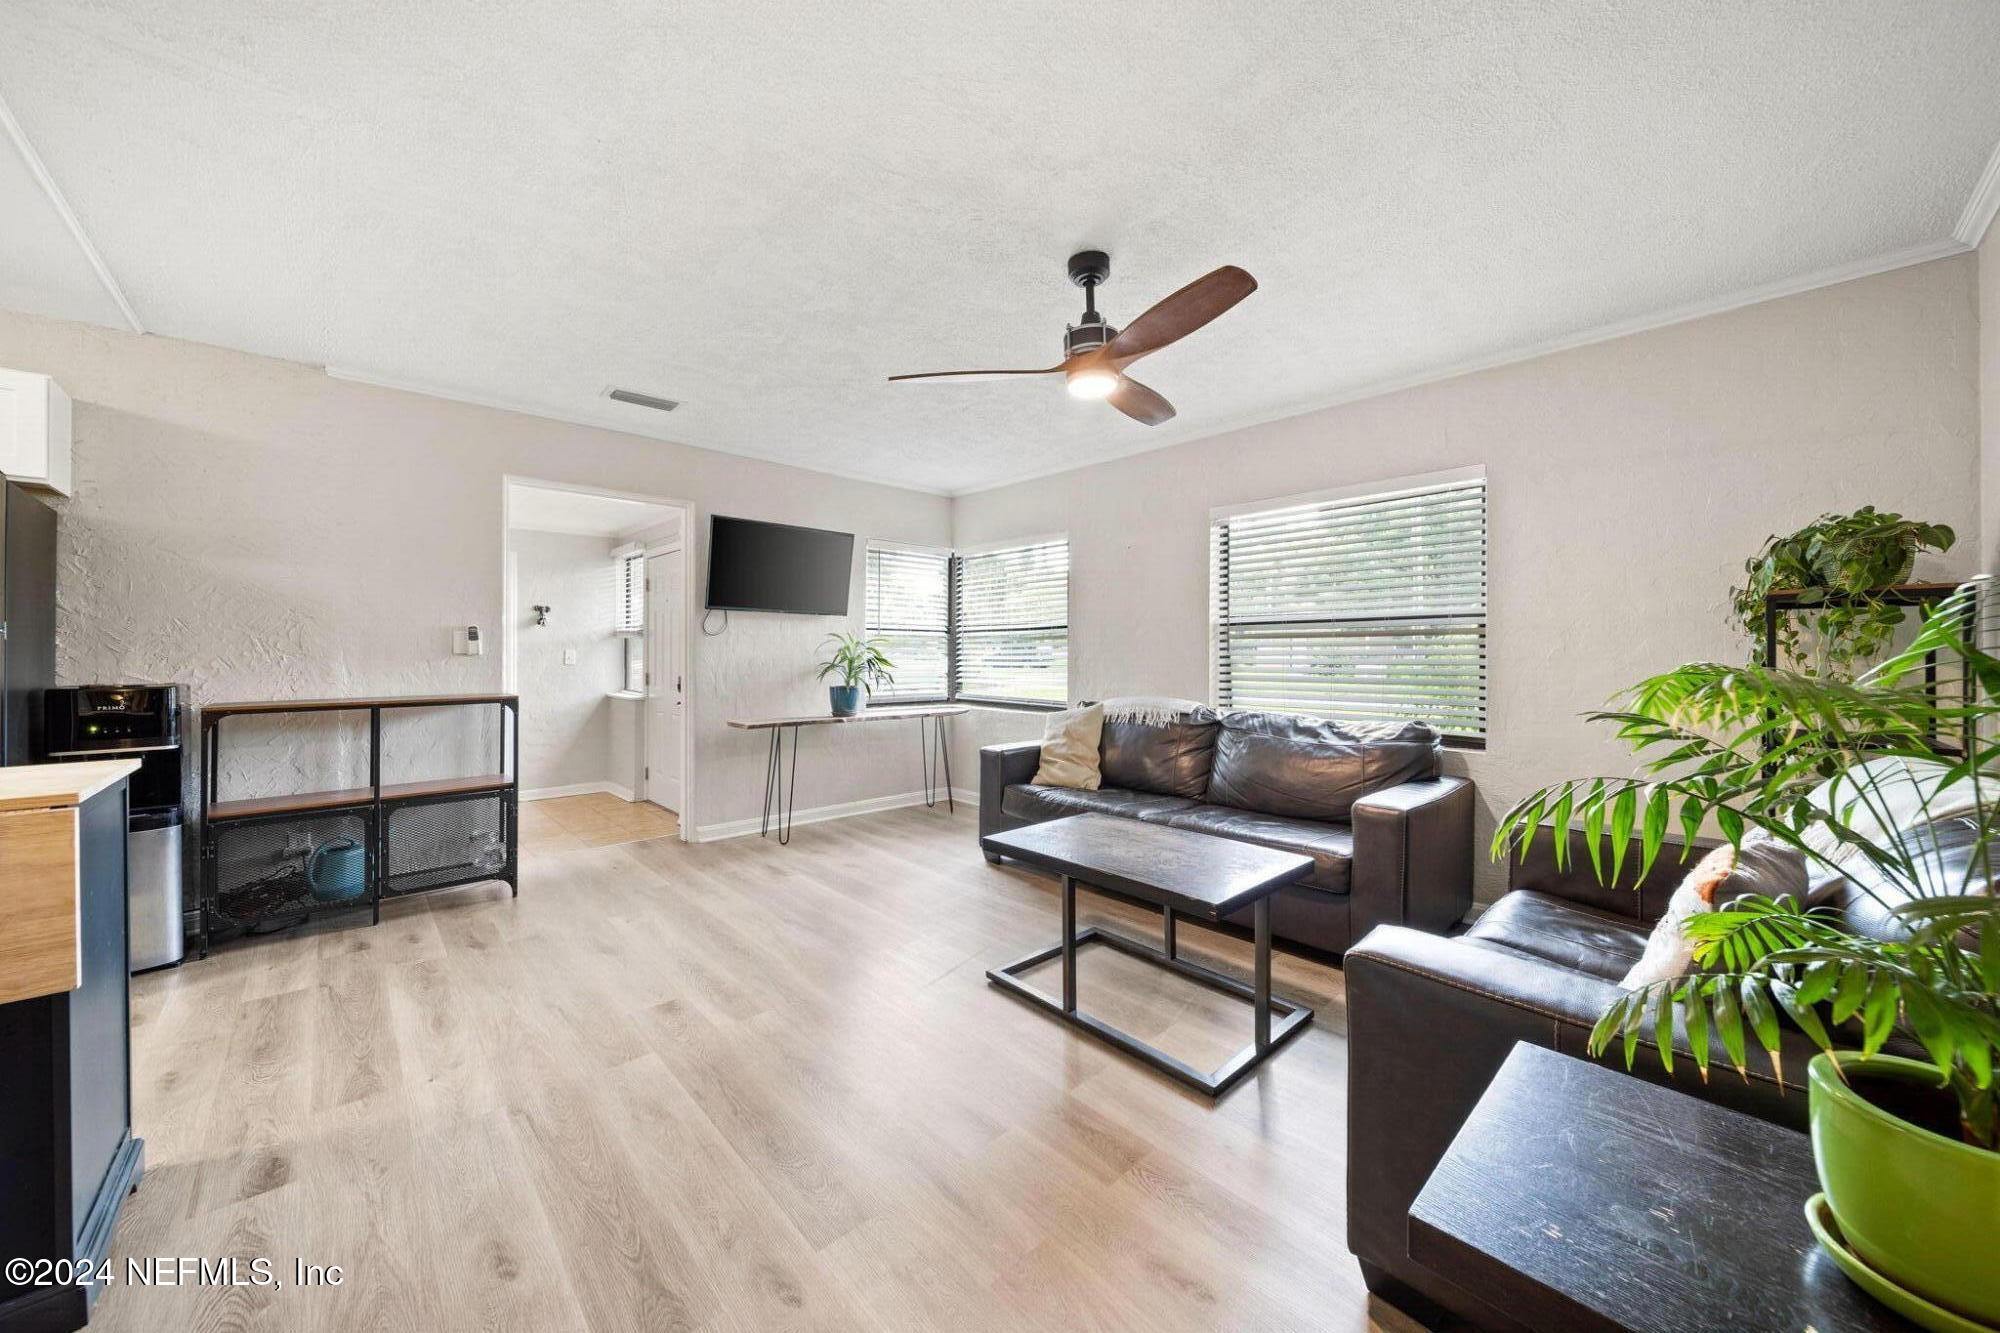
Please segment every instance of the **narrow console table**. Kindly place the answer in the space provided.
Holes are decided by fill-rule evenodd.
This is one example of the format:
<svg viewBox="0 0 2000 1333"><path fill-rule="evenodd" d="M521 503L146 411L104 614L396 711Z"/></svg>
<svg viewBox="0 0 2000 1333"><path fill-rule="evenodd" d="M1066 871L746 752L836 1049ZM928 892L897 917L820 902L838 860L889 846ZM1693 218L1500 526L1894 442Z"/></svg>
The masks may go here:
<svg viewBox="0 0 2000 1333"><path fill-rule="evenodd" d="M202 749L201 813L202 956L219 933L261 933L331 912L367 909L379 923L383 899L495 879L507 883L518 897L519 707L512 694L452 694L223 703L204 706L199 717ZM232 718L359 712L367 715L368 783L353 788L221 799L219 775L224 723ZM400 709L495 708L497 720L490 771L446 778L384 783L382 760L382 715Z"/></svg>
<svg viewBox="0 0 2000 1333"><path fill-rule="evenodd" d="M770 732L760 836L768 836L775 824L781 846L789 843L795 794L799 729L803 727L909 720L918 722L926 808L934 807L939 798L940 779L948 809L956 812L951 790L950 762L944 720L970 711L963 704L869 707L854 715L818 715L728 720L728 727ZM783 762L785 736L789 730L791 747L789 774Z"/></svg>
<svg viewBox="0 0 2000 1333"><path fill-rule="evenodd" d="M0 768L0 1091L0 1258L31 1264L29 1271L0 1273L0 1333L83 1328L100 1286L91 1274L105 1261L120 1208L143 1172L143 1142L132 1135L127 921L126 784L139 762L126 759Z"/></svg>
<svg viewBox="0 0 2000 1333"><path fill-rule="evenodd" d="M1703 1333L1720 1328L1788 1330L1906 1330L1911 1326L1861 1291L1816 1244L1803 1213L1804 1202L1819 1189L1808 1136L1582 1059L1521 1042L1515 1046L1409 1210L1409 1256L1485 1300L1531 1330Z"/></svg>

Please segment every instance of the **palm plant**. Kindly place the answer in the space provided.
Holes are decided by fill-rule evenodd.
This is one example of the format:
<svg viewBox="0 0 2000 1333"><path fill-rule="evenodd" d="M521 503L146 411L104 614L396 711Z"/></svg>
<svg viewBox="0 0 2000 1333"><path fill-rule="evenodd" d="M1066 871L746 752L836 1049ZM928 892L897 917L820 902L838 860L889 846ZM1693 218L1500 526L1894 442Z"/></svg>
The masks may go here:
<svg viewBox="0 0 2000 1333"><path fill-rule="evenodd" d="M1835 1049L1833 1026L1859 1021L1859 1049L1871 1056L1899 1029L1918 1042L1955 1098L1964 1141L2000 1152L2000 1111L1993 1074L2000 1043L2000 903L1990 890L2000 792L1986 792L2000 777L2000 744L1990 735L2000 699L2000 660L1979 649L1965 632L1976 591L1968 586L1934 609L1909 647L1852 682L1754 666L1694 663L1645 680L1628 693L1626 709L1588 715L1611 726L1641 757L1637 777L1572 780L1535 792L1502 816L1493 843L1494 856L1528 849L1546 819L1559 865L1578 826L1599 881L1616 883L1636 832L1642 876L1677 819L1689 842L1710 821L1734 844L1754 828L1801 852L1811 864L1841 873L1897 919L1903 937L1885 940L1857 933L1827 909L1808 909L1792 899L1749 898L1688 920L1697 972L1627 992L1606 1009L1589 1038L1593 1054L1621 1041L1628 1067L1647 1033L1671 1073L1677 1015L1702 1077L1708 1077L1712 1035L1740 1073L1751 1041L1766 1052L1781 1081L1780 1012L1824 1050ZM1943 791L1964 795L1970 783L1972 842L1963 873L1948 875L1937 836L1925 818ZM1921 680L1926 661L1955 662L1973 684L1971 703L1946 703ZM1919 814L1892 837L1891 789L1910 785L1910 764L1923 764L1937 779L1919 787ZM1837 776L1832 801L1810 799L1815 789Z"/></svg>
<svg viewBox="0 0 2000 1333"><path fill-rule="evenodd" d="M847 687L865 687L872 696L874 687L893 684L893 663L882 650L886 640L834 633L823 643L833 645L833 650L819 665L816 679L823 680L837 675Z"/></svg>

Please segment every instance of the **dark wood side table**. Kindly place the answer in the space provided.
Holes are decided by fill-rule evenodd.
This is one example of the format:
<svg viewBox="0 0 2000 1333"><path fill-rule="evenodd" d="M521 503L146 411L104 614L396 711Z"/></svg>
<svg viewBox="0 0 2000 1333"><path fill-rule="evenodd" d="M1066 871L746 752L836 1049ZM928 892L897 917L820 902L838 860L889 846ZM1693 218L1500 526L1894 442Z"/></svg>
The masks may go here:
<svg viewBox="0 0 2000 1333"><path fill-rule="evenodd" d="M1409 1210L1411 1257L1536 1329L1709 1333L1713 1330L1905 1330L1914 1327L1861 1292L1817 1246L1803 1215L1804 1202L1819 1189L1807 1136L1599 1065L1524 1043L1516 1045Z"/></svg>

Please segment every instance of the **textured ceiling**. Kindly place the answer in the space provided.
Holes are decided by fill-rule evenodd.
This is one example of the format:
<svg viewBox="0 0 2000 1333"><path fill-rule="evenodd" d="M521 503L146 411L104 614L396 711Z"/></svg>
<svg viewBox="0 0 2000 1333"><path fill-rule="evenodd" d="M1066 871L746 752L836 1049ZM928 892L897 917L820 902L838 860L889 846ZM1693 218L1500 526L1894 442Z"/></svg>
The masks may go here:
<svg viewBox="0 0 2000 1333"><path fill-rule="evenodd" d="M445 0L273 6L262 0L0 0L0 90L147 329L756 456L942 490L964 490L1164 444L1600 328L1949 241L2000 135L2000 7L1989 0L1569 3L939 4L932 0L785 4ZM1215 264L1243 264L1263 289L1212 327L1143 364L1142 377L1178 404L1179 419L1151 431L1046 382L890 387L896 371L1049 364L1080 303L1062 261L1088 245L1113 254L1102 302L1115 324ZM119 322L19 162L0 157L0 306ZM613 383L685 401L671 418L602 399Z"/></svg>

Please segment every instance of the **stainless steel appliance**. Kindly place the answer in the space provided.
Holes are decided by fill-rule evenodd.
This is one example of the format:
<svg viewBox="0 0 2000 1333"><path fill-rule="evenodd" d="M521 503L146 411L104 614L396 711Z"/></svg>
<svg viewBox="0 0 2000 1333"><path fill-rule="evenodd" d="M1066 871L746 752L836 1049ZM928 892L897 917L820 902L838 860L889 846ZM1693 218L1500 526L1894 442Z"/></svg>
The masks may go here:
<svg viewBox="0 0 2000 1333"><path fill-rule="evenodd" d="M192 775L184 766L184 688L171 684L58 687L46 691L45 739L50 760L81 760L120 756L139 759L141 766L130 782L127 843L130 968L134 973L179 963L184 958L188 916L184 890L190 839L184 837Z"/></svg>

